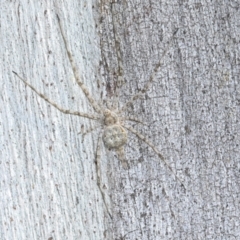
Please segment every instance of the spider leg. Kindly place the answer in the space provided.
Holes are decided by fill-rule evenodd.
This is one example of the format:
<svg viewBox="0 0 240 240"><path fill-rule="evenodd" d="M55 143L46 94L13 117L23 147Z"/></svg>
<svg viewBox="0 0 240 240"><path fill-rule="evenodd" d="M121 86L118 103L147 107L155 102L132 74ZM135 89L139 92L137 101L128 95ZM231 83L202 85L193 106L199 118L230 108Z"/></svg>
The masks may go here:
<svg viewBox="0 0 240 240"><path fill-rule="evenodd" d="M130 121L142 124L143 125L149 125L145 123L138 119L134 117L127 117L122 120L126 121Z"/></svg>
<svg viewBox="0 0 240 240"><path fill-rule="evenodd" d="M36 90L33 86L29 84L26 80L19 76L16 72L12 71L16 76L20 79L29 87L40 97L50 104L51 105L57 109L61 112L65 114L75 115L88 118L90 119L94 119L95 120L99 119L99 117L95 115L86 113L84 113L76 111L72 111L64 109L61 107L57 105L57 104L50 100L45 96L41 93Z"/></svg>
<svg viewBox="0 0 240 240"><path fill-rule="evenodd" d="M82 144L84 141L85 136L93 131L94 131L102 126L97 125L99 126L94 126L90 128L83 132L79 132L78 134L82 134Z"/></svg>
<svg viewBox="0 0 240 240"><path fill-rule="evenodd" d="M121 55L120 44L120 40L117 34L116 25L116 23L114 18L113 5L113 1L111 4L111 9L112 15L111 13L112 20L113 34L114 38L114 42L117 59L117 84L116 89L114 93L113 105L113 109L117 109L117 106L119 102L118 100L121 86L124 84L123 71L123 64Z"/></svg>
<svg viewBox="0 0 240 240"><path fill-rule="evenodd" d="M64 35L60 20L59 16L57 14L58 25L59 23L60 32L64 42L64 45L66 49L68 58L70 62L75 79L77 83L80 87L84 93L90 103L96 112L101 114L102 110L101 108L91 96L89 91L83 82L81 81L79 72L78 72L75 61L74 60L73 56L69 50L68 46L67 45L67 41Z"/></svg>
<svg viewBox="0 0 240 240"><path fill-rule="evenodd" d="M131 127L130 126L126 126L124 125L125 128L134 134L140 139L145 142L148 146L152 148L152 149L165 164L174 175L176 178L181 184L184 188L186 190L185 186L184 185L177 175L175 173L170 165L168 164L163 156L157 149L151 141L141 134Z"/></svg>
<svg viewBox="0 0 240 240"><path fill-rule="evenodd" d="M101 187L101 182L100 178L101 180L100 165L101 149L101 134L99 134L98 138L96 154L96 167L97 181L97 185L101 193L104 204L109 215L112 220L112 216L107 206L107 204L105 199L105 195Z"/></svg>
<svg viewBox="0 0 240 240"><path fill-rule="evenodd" d="M169 41L167 46L161 57L159 62L155 67L153 70L153 72L150 77L148 81L145 84L143 88L144 89L139 90L129 101L125 103L125 105L121 108L120 112L122 112L126 110L135 100L139 99L142 95L148 91L152 83L154 78L155 78L156 74L161 66L162 64L162 60L165 56L168 51L171 44L173 40L176 33L177 33L178 29L173 33L173 35Z"/></svg>
<svg viewBox="0 0 240 240"><path fill-rule="evenodd" d="M125 170L129 169L129 167L128 163L126 159L124 147L120 147L120 148L115 150L122 165Z"/></svg>

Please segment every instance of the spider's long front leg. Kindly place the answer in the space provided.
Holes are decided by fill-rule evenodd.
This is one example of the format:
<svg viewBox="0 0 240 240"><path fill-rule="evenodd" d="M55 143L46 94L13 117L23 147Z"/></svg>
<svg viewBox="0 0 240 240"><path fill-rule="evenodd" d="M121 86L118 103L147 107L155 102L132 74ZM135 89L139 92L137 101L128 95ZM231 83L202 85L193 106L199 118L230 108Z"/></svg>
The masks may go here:
<svg viewBox="0 0 240 240"><path fill-rule="evenodd" d="M20 79L29 87L40 97L50 104L51 105L57 109L61 112L65 114L77 115L78 116L85 117L91 119L97 120L100 118L97 115L85 113L80 112L76 111L72 111L64 109L61 107L57 105L57 104L50 100L45 96L41 93L39 92L31 85L24 79L17 74L16 72L12 71L16 76Z"/></svg>
<svg viewBox="0 0 240 240"><path fill-rule="evenodd" d="M101 133L99 133L97 145L96 156L96 167L97 181L97 185L101 193L104 204L109 215L112 220L112 216L107 206L106 200L105 199L105 195L102 189L101 185L101 181L100 178L101 180L100 165L101 149Z"/></svg>
<svg viewBox="0 0 240 240"><path fill-rule="evenodd" d="M140 139L145 142L148 146L152 148L153 150L158 156L165 164L174 175L176 178L181 184L184 188L186 190L185 186L184 185L177 175L175 173L169 164L168 164L163 156L154 145L151 141L141 134L131 127L130 126L126 126L124 125L125 128L134 134Z"/></svg>
<svg viewBox="0 0 240 240"><path fill-rule="evenodd" d="M80 75L77 69L76 64L72 55L68 47L66 38L65 38L61 24L60 19L57 14L58 23L59 23L60 32L64 42L64 45L66 49L68 58L70 62L75 79L77 83L80 87L84 93L90 103L94 109L97 113L101 114L102 110L102 109L97 103L94 99L93 96L92 98L89 91L83 82L81 81L80 76Z"/></svg>
<svg viewBox="0 0 240 240"><path fill-rule="evenodd" d="M162 60L165 56L168 51L171 44L173 40L176 33L177 33L178 29L173 33L173 35L169 41L167 46L161 57L159 62L155 67L152 74L151 75L149 79L145 84L143 88L143 89L140 90L121 108L120 112L124 112L133 102L141 97L145 93L148 91L158 71L162 64Z"/></svg>
<svg viewBox="0 0 240 240"><path fill-rule="evenodd" d="M117 85L114 94L113 102L112 107L113 109L117 109L119 101L120 87L124 84L123 71L123 64L121 55L120 44L120 40L118 34L117 35L116 21L114 17L114 2L112 2L111 5L111 12L112 22L112 26L114 41L115 48L117 60Z"/></svg>

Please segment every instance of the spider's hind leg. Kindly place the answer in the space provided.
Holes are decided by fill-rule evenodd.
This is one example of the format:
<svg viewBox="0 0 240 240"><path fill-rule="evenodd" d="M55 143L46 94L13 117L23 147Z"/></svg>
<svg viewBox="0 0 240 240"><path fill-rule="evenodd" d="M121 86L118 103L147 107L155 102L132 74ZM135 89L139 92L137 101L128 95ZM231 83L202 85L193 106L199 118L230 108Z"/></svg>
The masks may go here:
<svg viewBox="0 0 240 240"><path fill-rule="evenodd" d="M98 138L96 154L96 167L97 181L97 185L101 193L103 201L109 216L112 220L112 216L109 210L106 202L105 195L101 186L101 182L100 178L101 180L100 165L101 149L101 134L99 134Z"/></svg>
<svg viewBox="0 0 240 240"><path fill-rule="evenodd" d="M186 189L184 185L180 179L173 170L172 168L167 162L163 156L154 145L151 141L137 131L131 127L129 126L125 126L124 124L124 127L135 135L140 139L145 142L148 146L152 148L152 149L165 164L168 168L173 174L177 180L181 183L181 187L182 185L186 191Z"/></svg>
<svg viewBox="0 0 240 240"><path fill-rule="evenodd" d="M83 144L86 135L96 130L102 126L96 125L98 126L93 126L88 129L84 131L81 130L81 132L77 133L82 135L82 141L81 141Z"/></svg>
<svg viewBox="0 0 240 240"><path fill-rule="evenodd" d="M129 169L129 167L128 163L126 159L126 156L125 151L123 146L115 150L118 156L118 158L120 161L122 165L125 170Z"/></svg>

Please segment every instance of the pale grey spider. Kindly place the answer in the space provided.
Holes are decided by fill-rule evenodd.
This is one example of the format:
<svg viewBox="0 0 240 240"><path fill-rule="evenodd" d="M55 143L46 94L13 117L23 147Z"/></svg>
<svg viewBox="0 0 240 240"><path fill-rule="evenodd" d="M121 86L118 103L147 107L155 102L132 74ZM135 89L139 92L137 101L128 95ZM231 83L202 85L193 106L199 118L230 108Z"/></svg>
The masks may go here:
<svg viewBox="0 0 240 240"><path fill-rule="evenodd" d="M114 150L117 154L121 162L124 169L128 169L128 164L125 158L124 146L127 142L128 138L128 131L135 135L149 146L158 156L166 165L178 180L182 186L184 186L180 179L179 179L170 166L166 161L163 156L154 145L144 136L130 126L125 123L127 121L141 122L133 117L121 117L121 113L125 110L135 101L148 91L152 83L156 73L160 67L162 58L164 57L170 45L171 41L169 41L168 46L164 52L160 61L155 67L152 74L149 79L141 90L139 91L119 110L118 109L112 110L103 107L102 104L98 104L96 100L92 97L89 91L83 82L82 82L74 60L72 55L69 50L66 39L64 35L59 17L57 16L58 21L61 35L63 39L64 43L74 76L77 83L80 87L96 113L95 114L85 113L77 111L73 111L64 109L52 101L47 98L46 96L39 92L23 78L18 75L14 70L13 73L20 79L29 87L39 96L62 113L67 114L75 115L93 120L99 121L101 125L103 133L98 135L98 140L96 154L97 183L103 197L104 202L106 206L104 194L101 186L100 179L99 163L101 154L100 144L101 136L105 146L107 149ZM93 128L84 133L84 135L94 130L100 126ZM177 31L175 31L173 35L174 36ZM110 212L108 211L109 215L111 216Z"/></svg>

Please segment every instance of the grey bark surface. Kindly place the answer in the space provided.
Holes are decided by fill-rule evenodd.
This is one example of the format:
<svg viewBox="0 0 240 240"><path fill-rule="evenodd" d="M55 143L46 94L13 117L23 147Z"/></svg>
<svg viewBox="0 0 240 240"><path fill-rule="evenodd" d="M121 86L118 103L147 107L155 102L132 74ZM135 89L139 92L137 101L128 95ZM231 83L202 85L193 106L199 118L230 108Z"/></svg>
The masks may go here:
<svg viewBox="0 0 240 240"><path fill-rule="evenodd" d="M0 148L0 240L49 239L125 239L153 240L162 239L240 239L239 223L240 213L240 79L240 30L240 10L238 1L198 1L84 1L24 1L0 2L1 12L1 48ZM129 132L129 139L125 149L129 170L124 170L115 152L108 151L101 142L101 185L104 190L107 207L111 214L110 218L97 184L95 156L97 146L98 130L88 134L82 143L81 130L89 128L99 123L87 119L63 114L42 100L19 80L11 71L16 71L41 92L63 107L90 113L94 111L74 79L57 23L56 13L60 17L69 47L75 58L83 81L95 99L108 105L116 99L117 86L123 79L116 102L120 107L144 86L161 58L175 30L178 29L148 92L121 114L139 118L146 125L134 123L129 125L148 138L162 154L173 170L184 184L185 189L159 157L141 140Z"/></svg>

